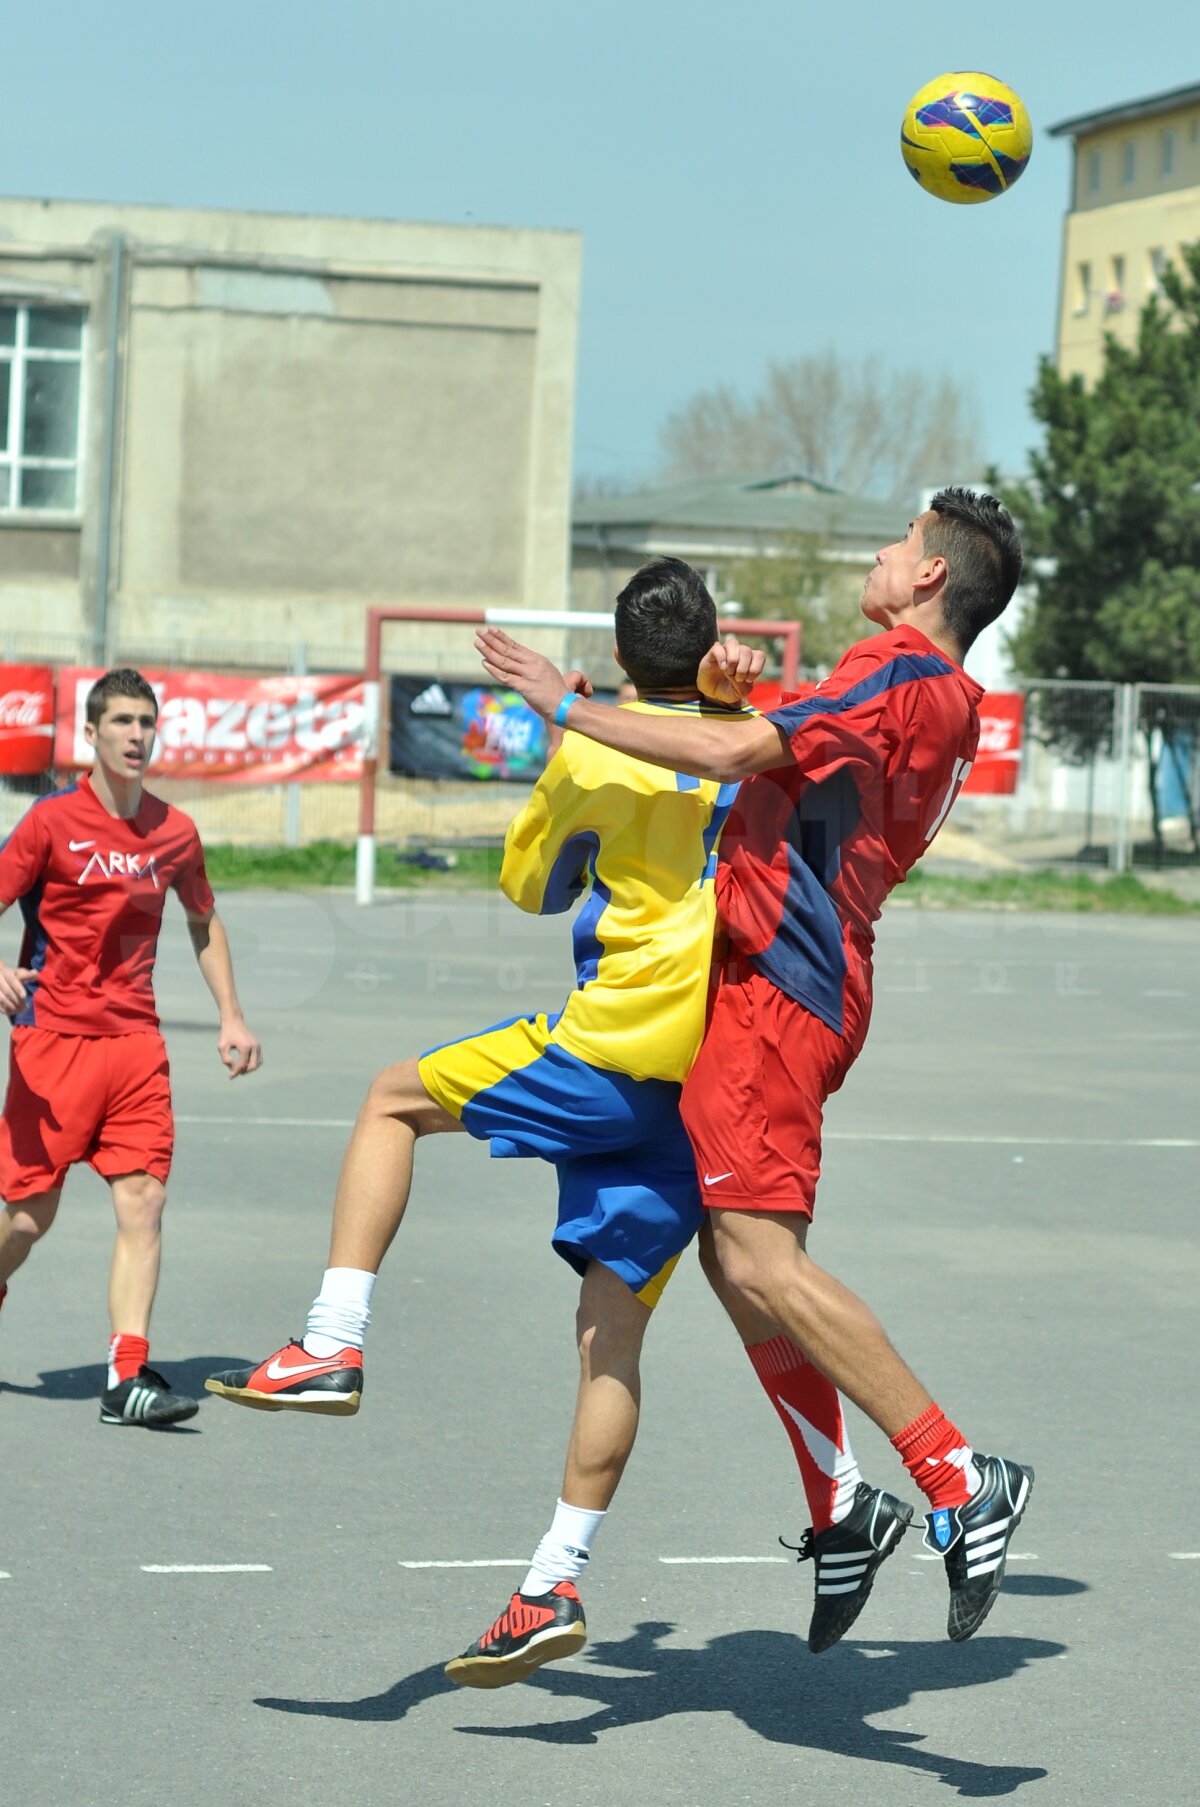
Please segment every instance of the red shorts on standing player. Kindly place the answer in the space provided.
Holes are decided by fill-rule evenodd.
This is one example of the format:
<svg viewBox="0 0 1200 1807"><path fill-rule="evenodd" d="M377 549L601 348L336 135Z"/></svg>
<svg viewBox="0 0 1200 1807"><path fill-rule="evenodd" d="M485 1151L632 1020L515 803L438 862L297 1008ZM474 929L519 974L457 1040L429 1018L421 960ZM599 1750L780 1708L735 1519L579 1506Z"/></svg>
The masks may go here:
<svg viewBox="0 0 1200 1807"><path fill-rule="evenodd" d="M0 1130L0 1197L15 1203L61 1187L70 1165L84 1161L105 1178L145 1172L166 1184L173 1154L173 1122L167 1053L161 1035L153 1029L124 1035L84 1036L63 1034L30 1026L13 1028L9 1080Z"/></svg>

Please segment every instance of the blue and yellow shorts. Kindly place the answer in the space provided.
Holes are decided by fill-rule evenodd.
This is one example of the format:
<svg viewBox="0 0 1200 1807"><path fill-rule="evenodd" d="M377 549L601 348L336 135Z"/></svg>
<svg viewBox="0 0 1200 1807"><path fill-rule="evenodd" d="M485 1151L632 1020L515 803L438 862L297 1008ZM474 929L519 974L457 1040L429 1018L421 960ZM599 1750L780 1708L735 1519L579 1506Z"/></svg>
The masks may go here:
<svg viewBox="0 0 1200 1807"><path fill-rule="evenodd" d="M492 1157L540 1157L557 1167L559 1211L552 1246L581 1275L593 1259L612 1269L650 1308L655 1305L680 1254L696 1233L703 1216L693 1154L679 1115L680 1085L669 1081L645 1079L594 1067L552 1041L553 1020L543 1014L511 1020L422 1055L418 1072L428 1094L478 1139L489 1141Z"/></svg>

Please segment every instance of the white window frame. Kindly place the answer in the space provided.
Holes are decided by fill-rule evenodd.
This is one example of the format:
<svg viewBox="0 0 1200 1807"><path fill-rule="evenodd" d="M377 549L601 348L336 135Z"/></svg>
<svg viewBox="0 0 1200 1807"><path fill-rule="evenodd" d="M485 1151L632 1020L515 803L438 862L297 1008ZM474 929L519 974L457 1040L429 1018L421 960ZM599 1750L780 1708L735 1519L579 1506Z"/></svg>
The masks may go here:
<svg viewBox="0 0 1200 1807"><path fill-rule="evenodd" d="M1086 174L1087 190L1088 195L1097 195L1101 192L1103 171L1102 158L1102 151L1098 148L1093 148L1089 151Z"/></svg>
<svg viewBox="0 0 1200 1807"><path fill-rule="evenodd" d="M0 462L9 467L7 496L0 492L0 519L77 520L81 517L84 431L87 408L87 351L89 324L87 310L74 303L62 304L51 298L6 295L0 291L0 307L13 308L16 314L14 345L0 345L0 359L10 365L7 450L0 453ZM79 394L74 452L70 457L27 456L23 451L27 378L26 367L31 360L79 364ZM13 499L19 493L21 472L26 469L71 470L75 475L75 500L72 506L27 504ZM80 343L78 349L45 348L29 345L29 311L67 311L80 319Z"/></svg>
<svg viewBox="0 0 1200 1807"><path fill-rule="evenodd" d="M1081 260L1076 267L1076 300L1073 312L1077 318L1089 313L1092 296L1092 263L1088 260Z"/></svg>
<svg viewBox="0 0 1200 1807"><path fill-rule="evenodd" d="M1136 183L1137 175L1137 142L1134 138L1123 141L1121 161L1121 176L1122 186L1131 186Z"/></svg>
<svg viewBox="0 0 1200 1807"><path fill-rule="evenodd" d="M1160 149L1160 176L1165 179L1172 177L1175 173L1176 157L1176 135L1174 129L1166 128L1161 132Z"/></svg>

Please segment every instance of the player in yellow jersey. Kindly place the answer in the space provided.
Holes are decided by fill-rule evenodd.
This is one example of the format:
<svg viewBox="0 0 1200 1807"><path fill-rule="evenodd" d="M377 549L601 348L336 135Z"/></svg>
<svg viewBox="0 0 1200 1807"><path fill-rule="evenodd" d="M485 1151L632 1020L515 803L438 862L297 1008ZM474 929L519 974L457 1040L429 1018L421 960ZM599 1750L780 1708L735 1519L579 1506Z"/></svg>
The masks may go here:
<svg viewBox="0 0 1200 1807"><path fill-rule="evenodd" d="M463 1130L489 1143L492 1157L538 1156L554 1165L559 1186L554 1248L583 1276L577 1324L582 1373L561 1498L525 1581L493 1628L446 1671L467 1686L502 1686L583 1645L586 1634L576 1582L634 1442L638 1419L640 1350L649 1318L673 1267L703 1221L694 1158L679 1116L680 1091L703 1037L712 936L717 837L737 788L674 774L568 733L507 835L500 886L517 906L536 915L561 912L583 897L573 934L577 982L560 1013L517 1018L383 1070L372 1084L345 1156L337 1190L329 1264L301 1341L286 1344L258 1366L211 1376L207 1390L249 1407L346 1415L357 1412L362 1389L362 1346L375 1278L408 1204L416 1140L423 1135ZM646 715L728 717L731 712L700 697L694 675L716 636L716 610L698 574L681 561L666 558L638 572L616 601L617 656L639 693L628 708ZM760 1346L776 1335L775 1327L721 1292L744 1342Z"/></svg>

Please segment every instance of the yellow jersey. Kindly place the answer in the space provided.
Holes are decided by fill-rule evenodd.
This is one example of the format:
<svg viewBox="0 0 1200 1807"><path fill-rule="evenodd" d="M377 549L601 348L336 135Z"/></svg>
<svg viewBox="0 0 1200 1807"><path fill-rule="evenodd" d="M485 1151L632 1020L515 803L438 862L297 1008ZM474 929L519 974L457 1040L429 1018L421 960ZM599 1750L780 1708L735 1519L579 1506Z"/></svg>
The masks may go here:
<svg viewBox="0 0 1200 1807"><path fill-rule="evenodd" d="M716 842L738 787L672 773L569 732L507 833L500 885L517 907L534 914L560 913L587 894L572 930L577 983L557 1019L551 1019L551 1039L591 1065L643 1079L685 1080L703 1038L715 906ZM700 701L677 703L638 701L621 706L647 714L683 713L727 716L736 712Z"/></svg>

